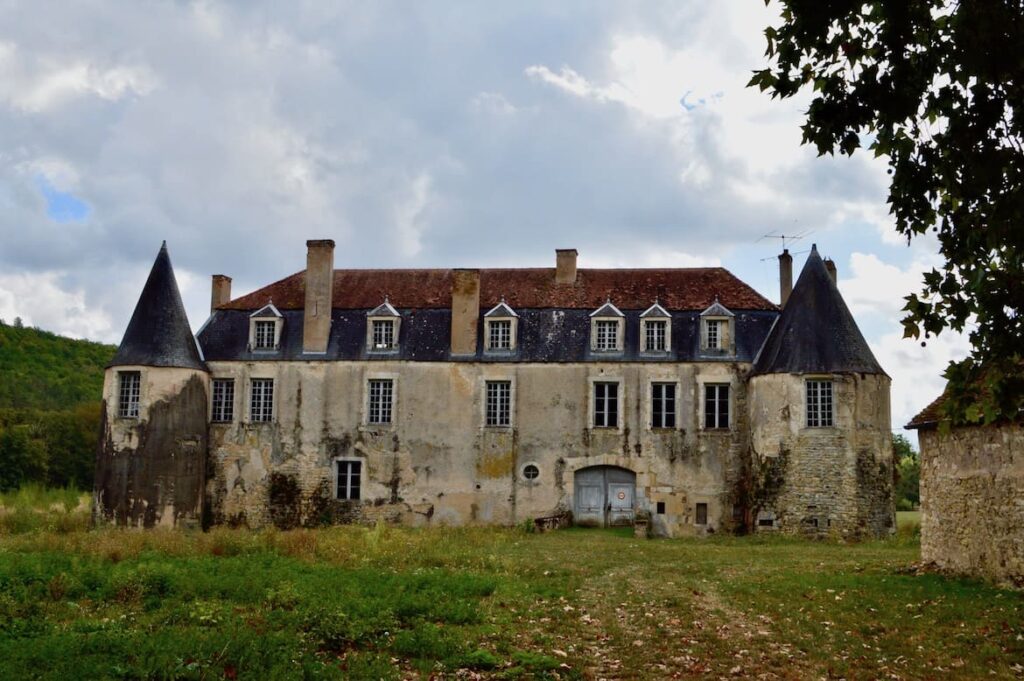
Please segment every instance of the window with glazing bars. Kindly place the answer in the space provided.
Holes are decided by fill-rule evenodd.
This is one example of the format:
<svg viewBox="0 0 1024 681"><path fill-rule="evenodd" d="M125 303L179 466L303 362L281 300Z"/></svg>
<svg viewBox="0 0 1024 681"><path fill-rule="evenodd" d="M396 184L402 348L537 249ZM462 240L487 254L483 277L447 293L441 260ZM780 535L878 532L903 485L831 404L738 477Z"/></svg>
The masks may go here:
<svg viewBox="0 0 1024 681"><path fill-rule="evenodd" d="M486 381L486 412L485 425L490 426L509 426L511 422L511 381Z"/></svg>
<svg viewBox="0 0 1024 681"><path fill-rule="evenodd" d="M373 320L372 325L372 340L374 349L391 349L395 347L394 330L394 320Z"/></svg>
<svg viewBox="0 0 1024 681"><path fill-rule="evenodd" d="M729 385L721 385L705 385L705 429L729 428Z"/></svg>
<svg viewBox="0 0 1024 681"><path fill-rule="evenodd" d="M618 331L619 325L618 321L611 320L611 321L606 320L604 321L596 321L596 342L595 349L602 351L612 351L618 349Z"/></svg>
<svg viewBox="0 0 1024 681"><path fill-rule="evenodd" d="M719 349L721 346L721 320L706 320L706 331L707 349Z"/></svg>
<svg viewBox="0 0 1024 681"><path fill-rule="evenodd" d="M368 389L369 397L368 424L388 424L392 422L393 389L393 379L370 379Z"/></svg>
<svg viewBox="0 0 1024 681"><path fill-rule="evenodd" d="M596 382L594 386L594 427L603 427L614 428L618 426L618 384L609 382Z"/></svg>
<svg viewBox="0 0 1024 681"><path fill-rule="evenodd" d="M273 416L274 379L252 379L251 386L250 421L255 422L268 422L272 420Z"/></svg>
<svg viewBox="0 0 1024 681"><path fill-rule="evenodd" d="M488 323L489 329L489 349L502 350L507 350L512 348L511 337L512 320L495 320Z"/></svg>
<svg viewBox="0 0 1024 681"><path fill-rule="evenodd" d="M272 321L256 321L254 332L255 349L273 349L275 346L275 330L276 322Z"/></svg>
<svg viewBox="0 0 1024 681"><path fill-rule="evenodd" d="M667 322L665 321L654 320L645 322L645 350L652 352L663 351L667 350L666 338Z"/></svg>
<svg viewBox="0 0 1024 681"><path fill-rule="evenodd" d="M806 383L806 410L808 427L833 427L833 381L809 380Z"/></svg>
<svg viewBox="0 0 1024 681"><path fill-rule="evenodd" d="M652 428L674 428L676 419L676 385L672 383L652 383Z"/></svg>
<svg viewBox="0 0 1024 681"><path fill-rule="evenodd" d="M119 372L119 385L118 416L124 418L138 418L140 405L141 376L141 372Z"/></svg>
<svg viewBox="0 0 1024 681"><path fill-rule="evenodd" d="M212 421L217 422L229 422L233 420L234 391L234 379L214 379L212 383Z"/></svg>
<svg viewBox="0 0 1024 681"><path fill-rule="evenodd" d="M340 500L359 500L361 488L361 461L352 461L344 460L337 462L338 473L337 486L337 498Z"/></svg>

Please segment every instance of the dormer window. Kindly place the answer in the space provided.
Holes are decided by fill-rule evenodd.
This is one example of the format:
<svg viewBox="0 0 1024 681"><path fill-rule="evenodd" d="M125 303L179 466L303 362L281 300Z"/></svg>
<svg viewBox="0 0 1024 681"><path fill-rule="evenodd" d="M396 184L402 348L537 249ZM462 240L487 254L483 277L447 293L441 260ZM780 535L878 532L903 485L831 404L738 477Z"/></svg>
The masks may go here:
<svg viewBox="0 0 1024 681"><path fill-rule="evenodd" d="M370 352L386 353L398 350L398 345L401 316L386 297L382 304L367 313L367 347Z"/></svg>
<svg viewBox="0 0 1024 681"><path fill-rule="evenodd" d="M279 349L284 317L280 312L271 302L250 316L249 347L252 351L265 352L271 352Z"/></svg>
<svg viewBox="0 0 1024 681"><path fill-rule="evenodd" d="M657 302L641 314L641 326L642 352L651 354L666 353L671 349L671 315Z"/></svg>
<svg viewBox="0 0 1024 681"><path fill-rule="evenodd" d="M735 315L717 300L717 296L714 303L701 313L701 350L711 354L733 354L735 345L734 340L734 325Z"/></svg>
<svg viewBox="0 0 1024 681"><path fill-rule="evenodd" d="M623 348L623 336L624 314L609 300L600 308L591 314L591 350L598 352L621 352Z"/></svg>
<svg viewBox="0 0 1024 681"><path fill-rule="evenodd" d="M490 310L484 315L485 329L485 351L492 352L511 352L517 348L517 331L519 315L502 299L500 303Z"/></svg>

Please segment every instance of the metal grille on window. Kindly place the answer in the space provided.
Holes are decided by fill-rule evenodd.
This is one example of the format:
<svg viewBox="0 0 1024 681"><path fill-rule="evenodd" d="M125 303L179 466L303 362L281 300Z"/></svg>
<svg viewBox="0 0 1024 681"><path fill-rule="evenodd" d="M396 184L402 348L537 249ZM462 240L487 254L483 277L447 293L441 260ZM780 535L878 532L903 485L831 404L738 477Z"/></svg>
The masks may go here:
<svg viewBox="0 0 1024 681"><path fill-rule="evenodd" d="M705 385L705 429L729 428L729 385Z"/></svg>
<svg viewBox="0 0 1024 681"><path fill-rule="evenodd" d="M274 379L252 379L252 385L250 411L250 420L253 422L268 422L272 420L273 416L273 403L274 383Z"/></svg>
<svg viewBox="0 0 1024 681"><path fill-rule="evenodd" d="M337 497L340 500L359 500L361 488L361 461L337 461L338 468Z"/></svg>
<svg viewBox="0 0 1024 681"><path fill-rule="evenodd" d="M229 422L233 420L234 388L234 379L214 379L212 387L212 420L215 422Z"/></svg>
<svg viewBox="0 0 1024 681"><path fill-rule="evenodd" d="M596 346L597 350L607 351L616 350L618 347L618 329L619 325L617 321L596 321L596 335L597 333Z"/></svg>
<svg viewBox="0 0 1024 681"><path fill-rule="evenodd" d="M720 331L721 320L706 320L707 330L707 347L710 349L719 349L721 340Z"/></svg>
<svg viewBox="0 0 1024 681"><path fill-rule="evenodd" d="M652 428L674 428L676 414L675 393L676 385L672 383L653 383L652 388Z"/></svg>
<svg viewBox="0 0 1024 681"><path fill-rule="evenodd" d="M807 400L807 427L833 427L833 381L814 381L808 380L806 384Z"/></svg>
<svg viewBox="0 0 1024 681"><path fill-rule="evenodd" d="M139 415L141 380L141 372L119 372L119 390L118 413L119 417L126 418L137 418Z"/></svg>
<svg viewBox="0 0 1024 681"><path fill-rule="evenodd" d="M373 345L374 349L390 349L395 346L394 339L394 322L390 320L374 320L372 323Z"/></svg>
<svg viewBox="0 0 1024 681"><path fill-rule="evenodd" d="M489 322L489 349L505 350L511 349L511 330L512 324L511 320L497 320Z"/></svg>
<svg viewBox="0 0 1024 681"><path fill-rule="evenodd" d="M511 402L511 381L486 381L486 426L509 426L511 422L510 406Z"/></svg>
<svg viewBox="0 0 1024 681"><path fill-rule="evenodd" d="M534 480L539 477L540 473L539 469L536 465L532 464L528 464L522 468L522 476L527 480Z"/></svg>
<svg viewBox="0 0 1024 681"><path fill-rule="evenodd" d="M393 379L371 379L369 383L369 405L368 422L372 424L388 424L392 422L393 384Z"/></svg>
<svg viewBox="0 0 1024 681"><path fill-rule="evenodd" d="M667 322L663 321L648 321L645 325L645 350L654 352L657 351L664 351L667 349L666 342L666 332Z"/></svg>
<svg viewBox="0 0 1024 681"><path fill-rule="evenodd" d="M255 349L271 349L275 347L275 329L276 323L273 321L255 321Z"/></svg>
<svg viewBox="0 0 1024 681"><path fill-rule="evenodd" d="M594 427L617 427L618 403L618 383L599 382L594 384L595 397L594 404Z"/></svg>

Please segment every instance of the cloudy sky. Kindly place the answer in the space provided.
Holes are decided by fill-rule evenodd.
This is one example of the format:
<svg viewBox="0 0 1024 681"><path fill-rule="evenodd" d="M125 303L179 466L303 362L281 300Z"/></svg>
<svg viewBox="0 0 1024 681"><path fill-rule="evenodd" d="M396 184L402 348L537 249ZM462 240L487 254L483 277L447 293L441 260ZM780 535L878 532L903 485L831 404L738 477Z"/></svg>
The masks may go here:
<svg viewBox="0 0 1024 681"><path fill-rule="evenodd" d="M168 242L194 329L208 312L210 273L230 274L236 295L304 268L306 238L334 238L337 266L552 266L555 247L576 247L585 266L725 266L774 301L778 297L777 239L757 239L766 233L809 235L792 245L798 270L812 241L838 263L841 289L882 364L894 378L893 423L897 427L941 391L945 361L966 351L962 339L944 335L925 348L900 338L900 299L916 287L921 269L937 262L934 242L907 244L895 234L887 212L885 166L867 155L823 159L799 144L802 100L778 102L744 86L752 70L764 66L762 29L777 20L760 0L641 2L151 2L0 0L0 316L73 336L117 343L162 239Z"/></svg>

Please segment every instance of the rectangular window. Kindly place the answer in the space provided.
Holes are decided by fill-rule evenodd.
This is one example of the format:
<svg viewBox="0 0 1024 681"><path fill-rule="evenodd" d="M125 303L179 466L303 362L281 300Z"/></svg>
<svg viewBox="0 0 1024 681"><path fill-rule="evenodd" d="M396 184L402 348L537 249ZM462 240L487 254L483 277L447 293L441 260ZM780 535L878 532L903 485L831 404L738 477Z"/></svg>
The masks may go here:
<svg viewBox="0 0 1024 681"><path fill-rule="evenodd" d="M613 351L618 349L618 333L619 325L618 321L610 320L596 321L596 340L595 349L601 351Z"/></svg>
<svg viewBox="0 0 1024 681"><path fill-rule="evenodd" d="M662 501L658 501L656 504L656 514L665 514L666 510L666 504Z"/></svg>
<svg viewBox="0 0 1024 681"><path fill-rule="evenodd" d="M275 330L276 322L272 321L256 321L254 332L254 345L255 349L273 349L275 346Z"/></svg>
<svg viewBox="0 0 1024 681"><path fill-rule="evenodd" d="M695 524L700 525L707 525L707 503L696 503Z"/></svg>
<svg viewBox="0 0 1024 681"><path fill-rule="evenodd" d="M340 500L360 500L361 478L361 461L350 461L346 460L337 462L338 471L337 488L337 498Z"/></svg>
<svg viewBox="0 0 1024 681"><path fill-rule="evenodd" d="M806 383L806 411L808 427L833 427L833 381L809 380Z"/></svg>
<svg viewBox="0 0 1024 681"><path fill-rule="evenodd" d="M675 428L676 414L676 385L672 383L652 383L652 428Z"/></svg>
<svg viewBox="0 0 1024 681"><path fill-rule="evenodd" d="M661 352L667 350L667 321L655 320L657 321L647 321L645 324L645 351L654 352Z"/></svg>
<svg viewBox="0 0 1024 681"><path fill-rule="evenodd" d="M250 422L270 422L273 418L274 379L252 379L251 384Z"/></svg>
<svg viewBox="0 0 1024 681"><path fill-rule="evenodd" d="M391 349L395 347L394 330L394 322L391 320L372 320L372 337L373 349Z"/></svg>
<svg viewBox="0 0 1024 681"><path fill-rule="evenodd" d="M512 346L512 340L511 336L512 320L495 320L488 323L489 330L488 345L488 349L499 350L509 350Z"/></svg>
<svg viewBox="0 0 1024 681"><path fill-rule="evenodd" d="M212 421L217 422L229 422L233 420L234 391L234 379L214 379L212 385Z"/></svg>
<svg viewBox="0 0 1024 681"><path fill-rule="evenodd" d="M705 385L705 429L720 429L729 428L729 385L723 384Z"/></svg>
<svg viewBox="0 0 1024 681"><path fill-rule="evenodd" d="M390 424L392 420L393 394L393 379L370 379L368 387L369 399L368 424Z"/></svg>
<svg viewBox="0 0 1024 681"><path fill-rule="evenodd" d="M141 376L141 372L119 372L119 385L118 416L124 418L138 418L140 406Z"/></svg>
<svg viewBox="0 0 1024 681"><path fill-rule="evenodd" d="M706 329L707 349L721 349L721 320L706 320Z"/></svg>
<svg viewBox="0 0 1024 681"><path fill-rule="evenodd" d="M618 428L618 384L610 382L596 382L594 386L594 428Z"/></svg>
<svg viewBox="0 0 1024 681"><path fill-rule="evenodd" d="M489 426L502 427L511 425L511 381L486 381L486 403L485 407L486 413L485 424Z"/></svg>

